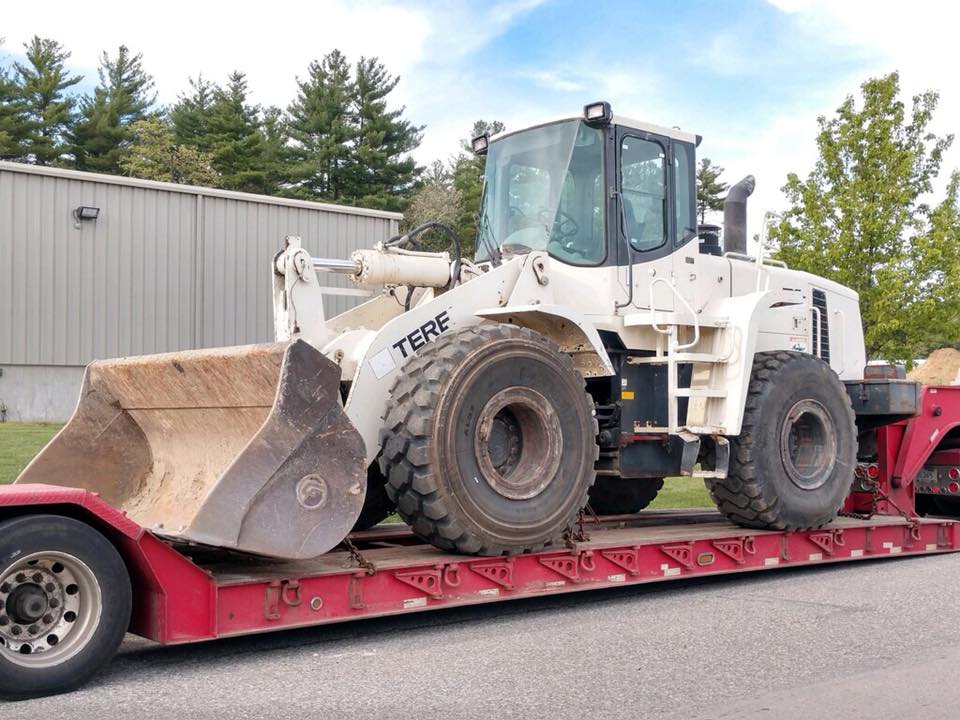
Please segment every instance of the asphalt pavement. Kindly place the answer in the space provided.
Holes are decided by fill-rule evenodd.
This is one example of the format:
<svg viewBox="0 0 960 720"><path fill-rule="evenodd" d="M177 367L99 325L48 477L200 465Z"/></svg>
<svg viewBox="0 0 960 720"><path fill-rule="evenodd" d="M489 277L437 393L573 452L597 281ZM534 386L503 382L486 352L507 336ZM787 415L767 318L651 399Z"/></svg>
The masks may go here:
<svg viewBox="0 0 960 720"><path fill-rule="evenodd" d="M91 685L71 694L6 705L0 712L18 720L69 720L283 718L339 719L536 718L800 719L839 718L954 720L960 717L960 614L958 610L959 554L782 570L516 602L169 648L128 637L115 661Z"/></svg>

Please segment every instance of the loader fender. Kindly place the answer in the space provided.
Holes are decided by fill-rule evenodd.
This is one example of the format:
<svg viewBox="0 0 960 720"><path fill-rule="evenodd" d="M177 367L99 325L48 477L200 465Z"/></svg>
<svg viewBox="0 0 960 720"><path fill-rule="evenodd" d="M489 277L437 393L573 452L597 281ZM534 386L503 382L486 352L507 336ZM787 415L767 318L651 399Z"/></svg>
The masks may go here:
<svg viewBox="0 0 960 720"><path fill-rule="evenodd" d="M478 317L528 328L542 334L557 343L562 351L570 354L578 371L585 377L609 376L616 373L597 330L586 317L567 307L555 304L529 304L503 307L484 308L475 312Z"/></svg>
<svg viewBox="0 0 960 720"><path fill-rule="evenodd" d="M376 459L380 450L379 436L388 404L390 389L407 362L442 336L467 327L491 321L476 314L479 310L499 301L506 302L516 284L521 268L520 259L511 261L414 307L409 311L387 321L379 328L358 362L344 410L355 428L359 431L366 447L368 465Z"/></svg>
<svg viewBox="0 0 960 720"><path fill-rule="evenodd" d="M761 332L777 325L784 311L792 313L796 299L794 295L776 291L762 291L724 299L711 306L711 313L730 318L722 344L726 358L721 386L727 388L727 399L722 417L715 423L724 428L724 435L735 436L740 433L751 376L754 355L758 350L758 340Z"/></svg>

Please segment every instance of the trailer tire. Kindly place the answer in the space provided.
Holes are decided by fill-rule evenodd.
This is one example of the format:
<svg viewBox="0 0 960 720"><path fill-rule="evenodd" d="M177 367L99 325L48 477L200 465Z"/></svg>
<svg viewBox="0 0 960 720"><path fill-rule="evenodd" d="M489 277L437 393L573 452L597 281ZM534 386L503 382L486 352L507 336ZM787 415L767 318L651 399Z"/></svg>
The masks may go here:
<svg viewBox="0 0 960 720"><path fill-rule="evenodd" d="M591 509L599 515L631 514L639 512L648 506L656 497L663 486L664 480L660 478L629 479L616 476L598 476L588 496Z"/></svg>
<svg viewBox="0 0 960 720"><path fill-rule="evenodd" d="M352 529L354 531L363 531L375 526L396 511L396 504L391 500L386 491L386 479L382 472L378 462L374 461L368 469L366 491L364 502L359 515Z"/></svg>
<svg viewBox="0 0 960 720"><path fill-rule="evenodd" d="M408 361L394 384L381 438L381 461L389 495L397 504L397 511L418 536L444 550L483 555L501 555L541 549L559 541L586 503L598 453L593 402L571 358L545 337L526 328L487 323L442 336Z"/></svg>
<svg viewBox="0 0 960 720"><path fill-rule="evenodd" d="M851 488L856 460L857 438L854 413L846 390L834 371L823 360L804 353L778 351L758 353L754 359L740 436L731 439L731 456L727 477L705 481L718 508L730 520L744 527L780 530L803 530L821 527L834 519Z"/></svg>
<svg viewBox="0 0 960 720"><path fill-rule="evenodd" d="M128 572L119 553L103 535L87 524L71 518L56 515L36 514L17 517L0 523L0 697L15 699L60 693L79 687L111 660L127 631L131 613L132 593Z"/></svg>

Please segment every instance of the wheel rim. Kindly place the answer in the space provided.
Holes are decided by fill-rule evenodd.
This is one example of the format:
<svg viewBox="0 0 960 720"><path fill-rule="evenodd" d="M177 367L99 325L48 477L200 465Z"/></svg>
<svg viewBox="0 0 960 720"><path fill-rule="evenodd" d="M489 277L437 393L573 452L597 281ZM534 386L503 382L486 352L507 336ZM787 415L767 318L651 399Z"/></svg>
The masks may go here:
<svg viewBox="0 0 960 720"><path fill-rule="evenodd" d="M804 490L814 490L824 485L831 474L836 461L837 447L837 436L832 418L823 405L816 401L808 399L795 403L787 413L782 426L780 436L780 453L783 465L791 481L798 487Z"/></svg>
<svg viewBox="0 0 960 720"><path fill-rule="evenodd" d="M476 427L474 448L479 467L487 482L497 493L510 499L521 500L533 498L545 489L559 470L562 451L562 435L560 421L552 406L542 394L530 388L510 387L502 390L490 398L481 411Z"/></svg>
<svg viewBox="0 0 960 720"><path fill-rule="evenodd" d="M49 551L32 554L19 559L0 574L0 652L13 664L31 668L42 668L54 666L74 656L86 646L99 625L102 604L102 593L94 573L79 559L67 553Z"/></svg>

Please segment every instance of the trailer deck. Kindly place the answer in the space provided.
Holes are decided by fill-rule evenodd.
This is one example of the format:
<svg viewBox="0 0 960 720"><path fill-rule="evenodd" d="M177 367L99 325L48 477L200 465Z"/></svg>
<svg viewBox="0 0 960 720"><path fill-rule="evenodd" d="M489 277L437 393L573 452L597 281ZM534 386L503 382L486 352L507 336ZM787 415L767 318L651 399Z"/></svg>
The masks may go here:
<svg viewBox="0 0 960 720"><path fill-rule="evenodd" d="M842 515L825 527L807 531L754 530L731 524L714 510L644 511L635 515L597 517L581 513L581 522L568 530L561 545L539 552L509 556L452 555L422 542L404 525L386 525L352 534L332 551L307 561L286 562L202 546L180 544L142 527L91 491L68 487L20 483L0 489L0 522L25 516L69 518L97 531L117 549L130 582L132 606L129 625L119 628L164 644L179 644L268 631L603 588L781 568L960 551L960 522L950 517L919 516L915 507L915 492L934 492L916 479L946 457L951 462L960 444L960 389L925 388L919 415L876 428L876 453L860 464ZM44 679L43 693L75 686L74 677ZM960 470L947 463L947 481ZM955 494L948 481L941 493ZM8 682L7 695L18 690Z"/></svg>
<svg viewBox="0 0 960 720"><path fill-rule="evenodd" d="M370 563L367 569L358 565L358 555L341 548L313 561L283 564L227 558L197 558L197 565L209 573L215 590L213 634L217 637L520 598L701 576L906 555L959 551L958 523L947 519L906 520L900 517L841 518L823 529L806 532L750 531L731 524L712 511L649 512L641 519L585 524L585 537L562 548L512 557L470 557L448 554L418 542L410 533L384 528L355 540L360 562Z"/></svg>

